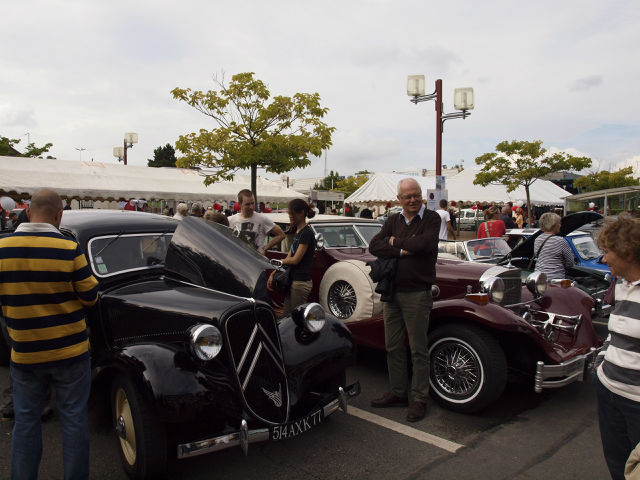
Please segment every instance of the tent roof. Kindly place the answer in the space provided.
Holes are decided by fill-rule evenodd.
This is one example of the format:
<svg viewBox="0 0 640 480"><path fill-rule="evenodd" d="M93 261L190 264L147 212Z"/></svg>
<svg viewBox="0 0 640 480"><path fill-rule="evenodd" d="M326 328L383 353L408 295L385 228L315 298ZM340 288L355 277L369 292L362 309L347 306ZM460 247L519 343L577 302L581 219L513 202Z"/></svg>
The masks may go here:
<svg viewBox="0 0 640 480"><path fill-rule="evenodd" d="M376 173L364 184L346 199L345 202L351 202L355 203L366 202L392 202L397 200L397 185L399 181L405 178L414 178L420 185L423 192L435 188L435 177L407 176L407 175L387 173Z"/></svg>
<svg viewBox="0 0 640 480"><path fill-rule="evenodd" d="M524 188L520 187L509 193L504 185L489 185L485 187L473 184L477 170L466 169L454 176L446 178L445 187L448 192L448 199L457 201L470 202L478 201L485 202L501 202L526 200L526 194ZM383 202L396 201L398 181L408 176L395 174L378 173L371 177L368 181L344 201L347 202ZM561 205L564 198L571 194L550 181L542 180L537 180L530 186L531 203L538 204ZM416 179L421 185L423 192L435 188L435 177L409 177Z"/></svg>
<svg viewBox="0 0 640 480"><path fill-rule="evenodd" d="M233 181L218 182L208 186L204 186L204 177L195 170L176 168L157 168L97 162L7 157L0 156L0 189L6 193L31 196L37 189L45 187L51 188L64 197L70 197L98 199L141 198L149 200L172 200L195 201L236 200L239 190L250 187L250 175L236 175ZM257 177L257 193L259 201L285 201L306 196L275 182Z"/></svg>

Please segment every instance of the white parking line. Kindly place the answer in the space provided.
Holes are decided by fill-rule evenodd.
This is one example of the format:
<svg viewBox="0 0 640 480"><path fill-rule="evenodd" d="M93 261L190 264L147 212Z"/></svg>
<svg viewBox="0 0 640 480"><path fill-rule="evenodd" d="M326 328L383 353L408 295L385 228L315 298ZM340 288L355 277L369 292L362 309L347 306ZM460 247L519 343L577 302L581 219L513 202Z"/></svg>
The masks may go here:
<svg viewBox="0 0 640 480"><path fill-rule="evenodd" d="M452 453L456 453L459 449L465 446L405 425L396 422L388 419L357 408L352 406L348 406L347 413L354 416L391 430L445 450Z"/></svg>

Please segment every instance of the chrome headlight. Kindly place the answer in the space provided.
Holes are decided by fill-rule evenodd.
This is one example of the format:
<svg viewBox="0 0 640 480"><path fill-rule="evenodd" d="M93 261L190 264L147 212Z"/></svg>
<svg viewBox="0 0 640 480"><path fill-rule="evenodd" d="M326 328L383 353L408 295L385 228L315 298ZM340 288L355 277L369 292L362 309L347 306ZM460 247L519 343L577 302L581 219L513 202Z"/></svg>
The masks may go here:
<svg viewBox="0 0 640 480"><path fill-rule="evenodd" d="M214 326L206 324L200 324L193 327L190 331L190 345L192 353L199 359L205 361L210 360L216 357L222 348L222 337L220 331Z"/></svg>
<svg viewBox="0 0 640 480"><path fill-rule="evenodd" d="M496 303L500 303L504 299L505 291L505 286L504 282L501 278L497 277L492 277L482 282L482 291L487 293L492 301Z"/></svg>
<svg viewBox="0 0 640 480"><path fill-rule="evenodd" d="M326 313L322 306L317 303L310 303L295 308L291 313L293 320L298 326L303 328L312 333L316 333L323 329L325 323Z"/></svg>
<svg viewBox="0 0 640 480"><path fill-rule="evenodd" d="M545 274L541 272L537 272L533 271L527 278L526 281L526 285L529 290L535 295L539 295L541 296L545 294L547 287L547 279Z"/></svg>

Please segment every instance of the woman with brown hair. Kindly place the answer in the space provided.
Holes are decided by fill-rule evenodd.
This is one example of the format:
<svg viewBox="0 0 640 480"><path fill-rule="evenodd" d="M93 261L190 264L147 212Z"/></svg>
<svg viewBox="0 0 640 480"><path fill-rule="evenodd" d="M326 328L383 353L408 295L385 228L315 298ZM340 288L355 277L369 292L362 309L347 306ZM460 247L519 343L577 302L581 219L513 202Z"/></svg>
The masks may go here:
<svg viewBox="0 0 640 480"><path fill-rule="evenodd" d="M596 361L597 368L595 382L598 405L599 426L605 459L613 479L625 478L625 464L631 452L640 442L640 238L640 220L627 213L623 213L618 216L616 221L607 223L598 236L598 244L604 251L603 262L609 265L611 272L618 280L615 286L615 303L608 322L609 334ZM632 459L628 468L633 469L638 459Z"/></svg>
<svg viewBox="0 0 640 480"><path fill-rule="evenodd" d="M506 233L505 223L499 219L500 215L500 210L497 206L493 205L486 209L484 213L485 221L478 226L477 238L500 237Z"/></svg>
<svg viewBox="0 0 640 480"><path fill-rule="evenodd" d="M315 247L315 237L312 230L306 223L306 219L314 217L315 211L303 199L293 199L288 206L288 212L290 220L290 227L288 233L293 233L294 235L288 254L282 261L283 265L291 269L291 275L292 283L284 301L283 310L283 315L289 314L294 308L307 302L308 296L312 288L311 269ZM268 287L272 289L273 273L268 279Z"/></svg>

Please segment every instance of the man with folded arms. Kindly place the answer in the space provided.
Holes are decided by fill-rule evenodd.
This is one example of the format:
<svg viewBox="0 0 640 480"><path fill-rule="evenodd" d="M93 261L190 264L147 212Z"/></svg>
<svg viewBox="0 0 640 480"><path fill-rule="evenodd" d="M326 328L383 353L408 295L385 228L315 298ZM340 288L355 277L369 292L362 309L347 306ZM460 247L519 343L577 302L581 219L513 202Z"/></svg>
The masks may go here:
<svg viewBox="0 0 640 480"><path fill-rule="evenodd" d="M385 338L390 385L391 389L380 398L373 400L371 406L378 408L409 405L406 419L411 422L420 421L425 415L429 384L429 357L427 336L430 312L433 305L431 287L435 282L435 268L441 219L439 214L425 207L420 186L415 179L407 178L398 183L398 198L403 210L387 219L379 233L372 239L369 249L372 254L379 257L397 259L396 275L393 281L394 291L393 300L383 303ZM405 341L405 333L409 340L413 369L410 391L412 400L410 406L408 400L408 371Z"/></svg>

